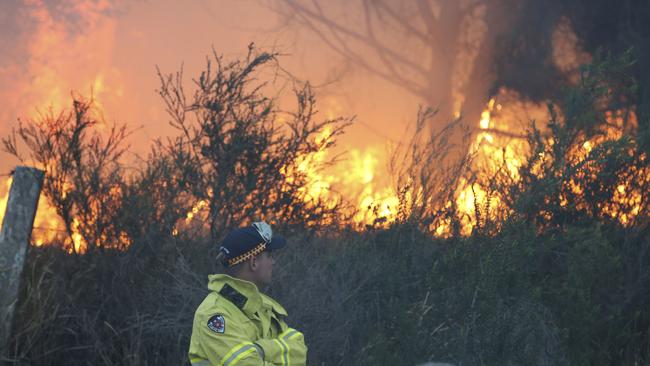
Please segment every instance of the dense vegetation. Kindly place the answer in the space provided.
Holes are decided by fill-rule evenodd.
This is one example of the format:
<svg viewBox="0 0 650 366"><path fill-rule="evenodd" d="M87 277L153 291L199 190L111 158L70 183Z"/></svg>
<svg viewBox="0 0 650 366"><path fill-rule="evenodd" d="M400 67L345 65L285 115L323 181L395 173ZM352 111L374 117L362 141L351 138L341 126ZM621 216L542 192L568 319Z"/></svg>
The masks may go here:
<svg viewBox="0 0 650 366"><path fill-rule="evenodd" d="M413 365L431 360L463 365L638 365L650 363L650 281L649 170L647 158L638 147L634 129L627 124L614 126L604 117L608 110L634 110L626 95L635 92L636 81L627 71L635 62L630 53L620 58L604 57L584 68L580 83L563 87L546 126L530 125L529 148L517 180L495 173L482 182L506 205L501 217L490 217L485 207L476 206L476 228L468 238L451 229L449 238L435 238L429 230L436 221L457 225L455 207L447 205L450 184L474 168L466 158L456 161L444 134L411 141L397 186L403 200L397 221L358 231L347 228L342 210L346 203L335 206L305 196L300 157L330 146L349 120L316 121L315 99L308 85L296 87L297 105L284 128L277 123L279 111L257 78L259 69L274 64L275 56L253 50L245 60L227 63L217 56L195 83L196 94L185 96L181 75L161 76L161 92L180 135L157 148L135 174L126 175L120 161L124 129L116 128L108 141L92 135L93 120L86 102L76 101L71 112L23 124L18 134L5 140L6 149L18 155L22 139L31 155L49 169L44 191L66 224L68 238L61 238L61 244L30 248L11 348L2 357L7 363L42 365L108 365L185 364L194 309L206 294L206 275L215 271L215 244L226 228L247 222L252 217L269 219L290 236L292 249L280 253L272 294L290 310L290 323L306 332L311 365ZM200 200L209 200L204 227L177 226ZM67 253L75 232L81 232L88 246L86 254ZM313 142L327 127L332 135L325 146ZM582 156L575 153L588 140L596 146ZM611 212L633 213L624 225Z"/></svg>

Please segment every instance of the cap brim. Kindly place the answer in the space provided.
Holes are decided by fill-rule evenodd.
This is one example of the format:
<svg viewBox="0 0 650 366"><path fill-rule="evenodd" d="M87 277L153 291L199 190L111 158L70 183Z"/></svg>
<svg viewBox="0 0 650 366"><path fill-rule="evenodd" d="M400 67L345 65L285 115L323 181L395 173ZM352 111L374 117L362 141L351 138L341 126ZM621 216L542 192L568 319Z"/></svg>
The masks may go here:
<svg viewBox="0 0 650 366"><path fill-rule="evenodd" d="M283 248L287 243L286 239L282 236L278 235L274 235L272 238L271 242L267 244L267 249L273 250L277 250Z"/></svg>

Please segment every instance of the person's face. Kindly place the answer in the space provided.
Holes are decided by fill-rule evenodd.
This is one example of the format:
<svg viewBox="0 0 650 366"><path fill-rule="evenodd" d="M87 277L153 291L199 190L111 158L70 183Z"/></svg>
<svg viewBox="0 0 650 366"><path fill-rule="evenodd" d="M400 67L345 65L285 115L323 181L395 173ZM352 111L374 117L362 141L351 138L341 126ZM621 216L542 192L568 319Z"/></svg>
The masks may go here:
<svg viewBox="0 0 650 366"><path fill-rule="evenodd" d="M270 251L264 251L255 257L256 265L257 281L260 285L267 286L272 283L272 272L273 266L275 262L272 255Z"/></svg>

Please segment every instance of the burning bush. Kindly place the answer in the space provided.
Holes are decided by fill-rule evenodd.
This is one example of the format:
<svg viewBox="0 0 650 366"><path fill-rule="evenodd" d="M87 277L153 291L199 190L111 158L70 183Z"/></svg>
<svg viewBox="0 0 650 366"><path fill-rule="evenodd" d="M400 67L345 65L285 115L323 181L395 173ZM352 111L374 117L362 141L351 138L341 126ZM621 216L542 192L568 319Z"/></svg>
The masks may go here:
<svg viewBox="0 0 650 366"><path fill-rule="evenodd" d="M196 89L189 99L185 92L181 72L174 75L160 75L162 85L159 92L166 104L173 125L182 134L170 142L166 149L175 162L180 173L191 182L190 192L196 200L207 202L210 229L215 238L226 228L239 225L253 218L262 218L275 224L310 226L337 222L337 205L327 205L316 197L310 197L305 187L308 183L305 173L299 167L305 157L331 147L350 120L340 118L315 121L316 109L315 98L309 84L300 85L295 91L298 106L293 112L281 113L274 100L262 94L267 83L256 81L260 69L275 62L276 54L256 53L252 45L245 59L226 63L222 57L215 54L207 63L206 69L194 82ZM317 137L325 131L327 135L317 143ZM278 124L279 117L286 121L284 127Z"/></svg>
<svg viewBox="0 0 650 366"><path fill-rule="evenodd" d="M629 52L620 58L609 57L592 65L584 66L579 84L566 88L560 101L559 109L549 104L551 118L545 133L533 125L527 137L530 152L519 171L520 179L512 184L507 196L512 198L506 201L512 211L525 217L543 228L559 228L569 223L613 220L625 226L630 226L647 218L649 212L650 170L646 154L639 148L636 137L636 119L630 96L636 86L628 71L633 62Z"/></svg>
<svg viewBox="0 0 650 366"><path fill-rule="evenodd" d="M464 155L454 154L453 145L449 141L454 123L428 140L423 140L419 129L414 136L410 156L401 160L398 189L401 204L410 206L406 209L402 208L399 220L410 219L420 224L423 230L439 235L470 235L474 232L496 235L508 219L523 217L535 223L540 231L582 221L614 222L627 227L644 222L649 212L650 170L645 152L640 148L636 134L637 125L633 95L636 86L629 69L634 63L631 52L619 57L601 57L593 64L584 66L579 82L575 85L566 85L557 103L548 103L548 121L540 129L533 120L526 132L505 134L490 128L491 114L501 107L494 99L490 101L471 144L461 142L460 146L470 146Z"/></svg>
<svg viewBox="0 0 650 366"><path fill-rule="evenodd" d="M125 126L112 126L104 139L93 128L102 122L99 116L93 114L92 102L75 98L72 110L62 112L57 115L50 111L37 120L30 120L19 124L18 130L4 140L5 150L25 161L25 157L20 154L17 137L24 143L29 151L31 160L47 171L43 191L63 222L67 238L64 245L72 252L87 251L91 252L100 247L125 247L124 232L115 222L121 211L122 190L125 183L120 163L120 159L125 151L124 139L129 135Z"/></svg>
<svg viewBox="0 0 650 366"><path fill-rule="evenodd" d="M167 106L172 125L181 133L165 143L158 141L141 169L126 175L121 157L127 149L125 142L129 134L125 126L114 126L102 134L94 127L106 125L90 101L75 97L72 110L56 115L52 112L21 124L11 137L4 139L6 151L21 158L19 142L24 143L32 160L47 171L44 192L62 220L67 236L66 247L73 252L93 252L96 248L111 247L125 249L136 241L156 241L179 233L179 226L186 234L189 227L209 228L213 238L218 238L225 228L244 224L253 218L262 219L288 227L307 226L313 228L338 222L342 216L339 211L340 201L325 200L309 194L307 175L301 165L309 155L329 149L351 120L339 118L316 121L316 99L308 83L298 85L295 91L297 106L292 112L281 112L274 97L264 96L268 84L257 80L261 71L275 64L277 55L258 51L251 46L244 60L228 62L215 53L194 83L196 88L190 98L185 94L181 71L172 76L159 73L161 84L159 92ZM319 169L328 162L310 161L310 169Z"/></svg>

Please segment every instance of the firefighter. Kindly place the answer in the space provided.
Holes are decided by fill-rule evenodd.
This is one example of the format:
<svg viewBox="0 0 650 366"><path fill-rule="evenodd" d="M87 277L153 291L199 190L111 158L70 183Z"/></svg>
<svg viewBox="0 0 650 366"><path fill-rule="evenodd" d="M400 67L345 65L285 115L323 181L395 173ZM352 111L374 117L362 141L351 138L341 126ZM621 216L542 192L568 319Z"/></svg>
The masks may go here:
<svg viewBox="0 0 650 366"><path fill-rule="evenodd" d="M285 365L300 366L306 365L306 354L307 350L302 333L288 326L285 322L287 312L279 303L261 292L260 288L270 285L274 260L271 253L286 246L286 240L280 236L273 236L271 228L266 222L256 222L250 226L233 230L226 236L221 245L218 258L225 267L225 274L210 275L208 287L210 292L196 310L188 355L192 366L214 365L223 366Z"/></svg>

